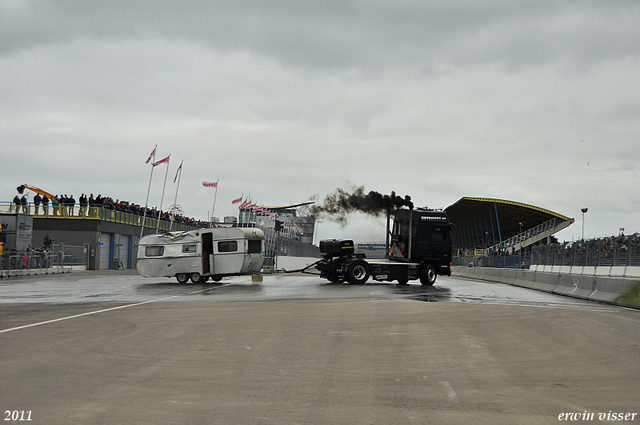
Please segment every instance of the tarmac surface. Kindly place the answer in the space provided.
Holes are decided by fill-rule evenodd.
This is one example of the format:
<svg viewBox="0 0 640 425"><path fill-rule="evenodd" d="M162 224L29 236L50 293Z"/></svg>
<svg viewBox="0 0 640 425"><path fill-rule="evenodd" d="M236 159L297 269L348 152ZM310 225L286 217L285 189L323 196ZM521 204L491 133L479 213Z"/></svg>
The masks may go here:
<svg viewBox="0 0 640 425"><path fill-rule="evenodd" d="M172 279L145 279L132 272L120 272L89 272L11 279L0 281L0 409L6 422L27 422L37 424L553 424L581 415L579 421L640 423L640 311L598 304L499 284L439 277L435 287L373 283L362 285L331 284L311 275L266 275L261 283L246 277L228 278L217 284L179 285Z"/></svg>

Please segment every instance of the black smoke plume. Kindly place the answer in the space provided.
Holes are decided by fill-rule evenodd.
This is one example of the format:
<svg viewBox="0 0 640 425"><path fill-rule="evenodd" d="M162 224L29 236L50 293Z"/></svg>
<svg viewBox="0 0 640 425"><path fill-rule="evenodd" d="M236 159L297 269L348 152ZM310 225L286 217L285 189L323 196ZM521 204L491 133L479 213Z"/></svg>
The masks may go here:
<svg viewBox="0 0 640 425"><path fill-rule="evenodd" d="M364 186L359 186L351 194L343 189L339 188L333 193L326 196L322 205L315 205L310 208L310 212L320 220L329 220L334 221L343 226L347 224L347 214L355 212L360 212L376 216L385 215L388 210L392 212L399 208L406 207L413 208L413 204L410 196L401 197L395 195L395 191L390 195L382 194L378 192L372 191L365 193Z"/></svg>

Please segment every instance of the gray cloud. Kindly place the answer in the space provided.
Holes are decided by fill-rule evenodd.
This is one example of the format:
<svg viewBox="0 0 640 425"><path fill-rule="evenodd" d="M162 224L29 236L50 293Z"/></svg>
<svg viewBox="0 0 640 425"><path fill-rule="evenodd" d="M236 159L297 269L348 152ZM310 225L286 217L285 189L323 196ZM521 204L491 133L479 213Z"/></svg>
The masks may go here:
<svg viewBox="0 0 640 425"><path fill-rule="evenodd" d="M199 2L123 1L96 2L0 0L0 137L3 142L3 199L11 200L15 186L25 182L68 193L95 192L140 203L144 200L149 169L143 163L156 143L161 155L173 154L169 175L184 158L185 164L179 199L187 213L203 219L210 208L210 191L201 187L201 180L221 180L216 216L235 214L229 200L244 194L266 204L300 202L315 194L322 198L347 182L386 194L393 190L411 195L416 204L443 208L464 196L486 196L517 200L578 217L580 207L589 206L594 234L640 227L636 218L640 201L637 193L640 85L639 3L630 1L502 2L329 1L325 2L268 1ZM359 216L352 228L373 238L357 220L377 226ZM154 173L154 187L158 189L164 175ZM157 189L150 202L160 203Z"/></svg>

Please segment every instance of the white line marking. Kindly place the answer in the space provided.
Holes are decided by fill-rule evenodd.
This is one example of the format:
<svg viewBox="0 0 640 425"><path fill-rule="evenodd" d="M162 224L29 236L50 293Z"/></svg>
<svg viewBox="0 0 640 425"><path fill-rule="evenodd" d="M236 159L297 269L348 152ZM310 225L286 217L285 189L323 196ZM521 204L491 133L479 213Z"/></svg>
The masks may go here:
<svg viewBox="0 0 640 425"><path fill-rule="evenodd" d="M226 286L232 285L234 283L228 283L213 288L209 288L202 290L195 291L190 293L171 296L155 300L151 300L137 303L120 306L111 308L94 311L45 321L3 330L0 330L0 334L32 327L53 323L57 322L81 317L115 310L143 305L166 300L183 296L196 294L220 288Z"/></svg>
<svg viewBox="0 0 640 425"><path fill-rule="evenodd" d="M449 399L449 401L454 403L458 403L457 395L448 381L442 381L444 382L440 382L445 388L447 391L447 395Z"/></svg>

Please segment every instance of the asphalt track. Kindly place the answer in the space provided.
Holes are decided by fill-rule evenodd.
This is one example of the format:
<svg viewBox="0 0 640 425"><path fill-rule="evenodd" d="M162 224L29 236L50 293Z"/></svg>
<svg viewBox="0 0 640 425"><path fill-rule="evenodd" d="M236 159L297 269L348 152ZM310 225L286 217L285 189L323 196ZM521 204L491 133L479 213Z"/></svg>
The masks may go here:
<svg viewBox="0 0 640 425"><path fill-rule="evenodd" d="M507 286L442 277L432 289L418 285L370 284L357 286L329 284L313 276L265 276L264 282L253 282L250 277L227 278L219 284L179 285L168 279L145 279L127 272L87 272L13 279L0 282L0 410L6 423L64 424L553 424L566 421L566 414L581 415L580 422L640 422L640 312Z"/></svg>

